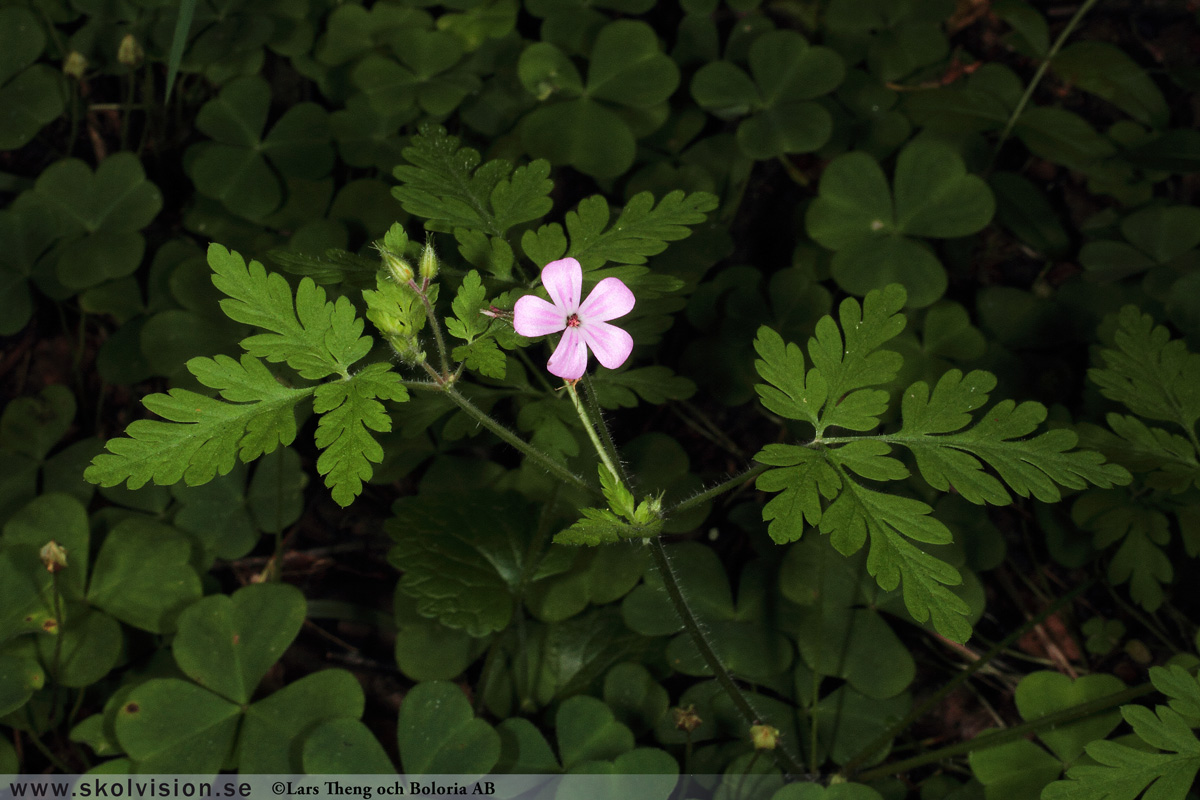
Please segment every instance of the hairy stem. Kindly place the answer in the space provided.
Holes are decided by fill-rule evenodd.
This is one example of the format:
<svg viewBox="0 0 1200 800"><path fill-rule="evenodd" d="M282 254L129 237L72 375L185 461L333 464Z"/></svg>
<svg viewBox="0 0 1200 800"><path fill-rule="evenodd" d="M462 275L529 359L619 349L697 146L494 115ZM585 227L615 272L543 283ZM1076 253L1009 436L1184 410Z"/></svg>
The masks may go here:
<svg viewBox="0 0 1200 800"><path fill-rule="evenodd" d="M618 470L618 478L628 486L629 479L620 460L615 443L604 419L598 398L589 376L585 374L583 381L585 385L590 412L598 425L603 437L603 443L607 452Z"/></svg>
<svg viewBox="0 0 1200 800"><path fill-rule="evenodd" d="M443 389L446 395L471 417L506 442L540 464L563 482L596 495L597 490L550 456L522 439L510 430L482 411L450 384L446 384Z"/></svg>
<svg viewBox="0 0 1200 800"><path fill-rule="evenodd" d="M621 475L607 451L602 444L590 419L579 398L574 381L567 381L566 386L569 396L598 455L602 462L618 483L624 483Z"/></svg>
<svg viewBox="0 0 1200 800"><path fill-rule="evenodd" d="M941 701L960 685L985 666L1022 636L1072 601L1095 583L1095 578L1077 586L1016 629L951 679L938 690L913 709L903 718L867 745L842 767L841 774L848 777L853 775L858 767Z"/></svg>
<svg viewBox="0 0 1200 800"><path fill-rule="evenodd" d="M668 596L685 629L705 662L722 688L732 701L748 727L755 724L771 722L753 708L748 697L744 694L714 650L705 632L699 623L683 595L661 538L655 537L648 540L651 554ZM777 746L773 752L782 769L787 773L797 775L805 773L801 762L782 746Z"/></svg>
<svg viewBox="0 0 1200 800"><path fill-rule="evenodd" d="M448 355L440 324L437 318L427 293L427 286L419 286L411 279L408 286L415 291L422 301L430 327L434 335L441 367L441 374L444 379L450 376Z"/></svg>
<svg viewBox="0 0 1200 800"><path fill-rule="evenodd" d="M664 511L668 516L686 511L745 483L755 478L769 468L767 465L755 465L739 474L693 496Z"/></svg>

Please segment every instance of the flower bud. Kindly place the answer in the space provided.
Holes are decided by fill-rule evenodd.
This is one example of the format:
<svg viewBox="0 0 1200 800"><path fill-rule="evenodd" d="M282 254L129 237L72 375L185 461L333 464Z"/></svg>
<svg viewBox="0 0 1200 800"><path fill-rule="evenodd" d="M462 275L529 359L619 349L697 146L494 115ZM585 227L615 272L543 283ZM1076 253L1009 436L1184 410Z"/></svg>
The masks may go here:
<svg viewBox="0 0 1200 800"><path fill-rule="evenodd" d="M64 74L77 80L82 80L88 66L88 62L85 56L77 51L71 51L64 60L62 69Z"/></svg>
<svg viewBox="0 0 1200 800"><path fill-rule="evenodd" d="M414 279L414 272L411 266L399 255L387 248L381 248L380 253L383 264L394 281L402 285L406 285Z"/></svg>
<svg viewBox="0 0 1200 800"><path fill-rule="evenodd" d="M39 552L39 556L48 571L52 573L57 573L67 567L67 551L54 540L51 540L43 546Z"/></svg>
<svg viewBox="0 0 1200 800"><path fill-rule="evenodd" d="M117 58L118 62L127 67L136 68L143 62L145 53L144 49L132 33L127 33L122 39L118 48Z"/></svg>
<svg viewBox="0 0 1200 800"><path fill-rule="evenodd" d="M693 704L686 707L679 707L672 709L673 720L675 728L686 733L690 733L699 728L703 721L696 712Z"/></svg>
<svg viewBox="0 0 1200 800"><path fill-rule="evenodd" d="M431 241L427 240L421 255L419 268L422 281L426 284L435 279L438 273L438 263L435 251Z"/></svg>
<svg viewBox="0 0 1200 800"><path fill-rule="evenodd" d="M750 733L751 739L756 750L772 750L776 748L779 735L779 729L768 725L757 724L750 727Z"/></svg>

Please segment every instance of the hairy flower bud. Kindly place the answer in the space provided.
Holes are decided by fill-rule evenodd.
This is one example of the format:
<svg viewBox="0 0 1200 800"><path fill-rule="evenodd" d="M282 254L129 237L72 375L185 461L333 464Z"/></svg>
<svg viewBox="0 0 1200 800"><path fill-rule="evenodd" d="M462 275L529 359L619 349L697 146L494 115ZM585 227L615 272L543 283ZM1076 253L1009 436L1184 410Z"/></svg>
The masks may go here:
<svg viewBox="0 0 1200 800"><path fill-rule="evenodd" d="M379 252L384 265L392 279L399 284L405 285L412 281L414 277L414 272L411 266L401 257L389 249L381 248Z"/></svg>
<svg viewBox="0 0 1200 800"><path fill-rule="evenodd" d="M431 241L427 240L421 255L419 267L420 274L422 281L426 284L435 279L438 273L438 261Z"/></svg>

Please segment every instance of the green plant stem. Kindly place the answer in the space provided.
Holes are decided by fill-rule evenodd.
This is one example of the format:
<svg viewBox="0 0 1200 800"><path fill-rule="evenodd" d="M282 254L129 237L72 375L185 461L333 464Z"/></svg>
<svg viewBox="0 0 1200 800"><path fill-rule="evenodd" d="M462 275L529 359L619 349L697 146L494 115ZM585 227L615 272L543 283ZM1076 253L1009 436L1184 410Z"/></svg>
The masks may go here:
<svg viewBox="0 0 1200 800"><path fill-rule="evenodd" d="M954 690L1029 631L1072 601L1097 581L1093 579L1077 586L1017 628L982 655L912 710L903 718L867 745L842 767L841 774L848 777L853 775L860 765L939 703Z"/></svg>
<svg viewBox="0 0 1200 800"><path fill-rule="evenodd" d="M1053 59L1077 26L1098 0L1085 0L1067 24L1053 44L1032 78L1025 91L1010 115L993 150L993 162L998 155L1003 145L1011 133L1023 111L1050 65Z"/></svg>
<svg viewBox="0 0 1200 800"><path fill-rule="evenodd" d="M767 721L752 706L714 650L705 631L693 613L683 594L661 538L656 536L647 540L655 566L660 576L669 599L684 627L706 664L746 722L747 727ZM599 457L618 483L625 484L622 474L615 465L602 443L578 396L574 382L568 380L566 387L579 416ZM802 774L804 769L801 763L782 747L776 747L774 753L781 767L790 774Z"/></svg>
<svg viewBox="0 0 1200 800"><path fill-rule="evenodd" d="M414 281L410 279L408 285L421 298L429 325L434 335L441 367L441 375L443 379L448 379L450 375L448 355L440 324L437 319L436 315L427 293L428 287L419 285Z"/></svg>
<svg viewBox="0 0 1200 800"><path fill-rule="evenodd" d="M598 490L545 453L526 442L510 430L493 419L482 411L450 384L446 384L442 388L446 395L467 414L507 443L536 461L563 482L594 495L598 495Z"/></svg>
<svg viewBox="0 0 1200 800"><path fill-rule="evenodd" d="M603 443L607 452L619 471L618 478L628 486L629 479L621 462L613 439L607 425L604 421L603 413L589 375L585 374L583 381L585 386L589 409L603 436Z"/></svg>
<svg viewBox="0 0 1200 800"><path fill-rule="evenodd" d="M74 772L65 762L52 752L35 732L36 730L32 713L27 704L27 718L30 726L28 738L45 758L49 761L63 773L70 774Z"/></svg>
<svg viewBox="0 0 1200 800"><path fill-rule="evenodd" d="M747 469L741 473L693 496L664 511L664 515L671 515L683 512L722 494L755 478L769 468L767 465L756 465Z"/></svg>
<svg viewBox="0 0 1200 800"><path fill-rule="evenodd" d="M685 629L705 662L722 688L730 698L747 725L747 734L749 726L761 723L771 723L755 710L713 649L707 635L694 615L683 594L668 557L665 546L660 537L651 537L648 542L653 560L668 596ZM773 751L778 762L785 772L794 775L804 774L804 766L781 745Z"/></svg>
<svg viewBox="0 0 1200 800"><path fill-rule="evenodd" d="M569 396L600 459L618 483L624 484L621 474L601 442L579 398L574 381L567 381L566 386Z"/></svg>
<svg viewBox="0 0 1200 800"><path fill-rule="evenodd" d="M1156 692L1154 685L1148 682L1136 687L1050 714L1022 724L964 742L949 746L905 760L880 766L855 775L855 781L866 782L901 773L949 758L996 746L1053 728L1132 701Z"/></svg>
<svg viewBox="0 0 1200 800"><path fill-rule="evenodd" d="M52 672L54 679L54 686L51 697L51 718L57 714L60 689L62 688L60 671L63 636L63 623L61 590L57 571L51 571L54 613L57 626L52 664ZM86 554L82 554L85 559Z"/></svg>
<svg viewBox="0 0 1200 800"><path fill-rule="evenodd" d="M136 70L125 77L127 84L126 102L121 110L120 139L120 149L123 151L128 150L129 130L131 111L134 107L134 102L136 94Z"/></svg>
<svg viewBox="0 0 1200 800"><path fill-rule="evenodd" d="M443 386L435 381L413 380L401 379L401 383L407 388L422 391L443 391Z"/></svg>

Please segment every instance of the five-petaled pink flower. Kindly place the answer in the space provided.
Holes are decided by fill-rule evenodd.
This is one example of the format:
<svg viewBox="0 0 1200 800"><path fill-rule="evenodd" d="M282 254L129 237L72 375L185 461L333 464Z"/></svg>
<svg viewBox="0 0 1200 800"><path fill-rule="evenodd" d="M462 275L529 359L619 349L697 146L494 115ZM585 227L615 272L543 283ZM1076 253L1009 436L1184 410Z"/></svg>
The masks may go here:
<svg viewBox="0 0 1200 800"><path fill-rule="evenodd" d="M624 363L632 351L633 339L627 332L607 323L630 312L635 304L634 294L619 278L609 277L600 281L585 300L580 301L582 290L582 268L575 258L564 258L547 264L542 271L542 280L552 303L530 294L521 298L515 303L513 323L516 332L527 337L543 336L562 331L563 335L546 368L553 374L567 380L578 380L585 373L588 347L604 367L614 369Z"/></svg>

